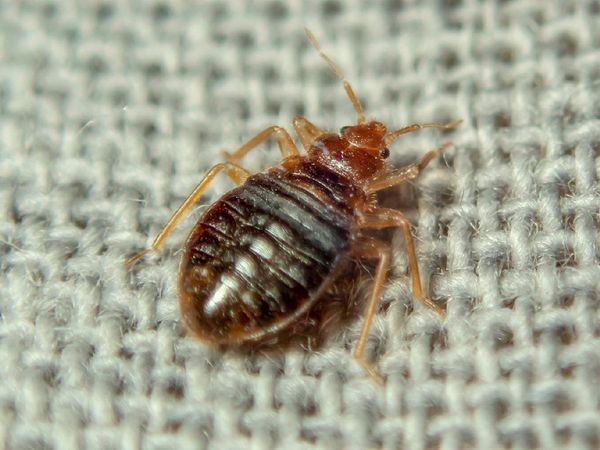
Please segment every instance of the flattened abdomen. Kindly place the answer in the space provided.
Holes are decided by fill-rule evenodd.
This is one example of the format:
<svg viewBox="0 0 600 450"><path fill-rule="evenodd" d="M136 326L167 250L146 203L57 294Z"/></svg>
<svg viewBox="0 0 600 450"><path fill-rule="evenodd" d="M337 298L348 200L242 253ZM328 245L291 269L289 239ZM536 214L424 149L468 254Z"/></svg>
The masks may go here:
<svg viewBox="0 0 600 450"><path fill-rule="evenodd" d="M263 338L282 328L300 312L309 307L332 272L345 262L349 252L351 232L351 219L345 210L332 202L323 201L323 195L318 198L304 187L278 173L252 175L245 184L225 195L207 211L190 235L180 269L180 299L184 320L188 328L200 338L215 343L234 344Z"/></svg>

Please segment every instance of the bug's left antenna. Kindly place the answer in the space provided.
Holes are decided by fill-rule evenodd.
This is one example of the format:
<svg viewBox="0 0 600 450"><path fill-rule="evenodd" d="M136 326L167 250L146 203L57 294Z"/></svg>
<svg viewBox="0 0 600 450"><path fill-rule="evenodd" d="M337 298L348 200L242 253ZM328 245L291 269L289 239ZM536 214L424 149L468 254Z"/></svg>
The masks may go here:
<svg viewBox="0 0 600 450"><path fill-rule="evenodd" d="M305 33L310 42L329 66L339 79L343 82L344 88L353 105L354 108L358 116L358 124L363 123L366 121L363 108L351 85L346 79L340 68L337 65L329 56L324 53L316 38L308 28L305 28Z"/></svg>

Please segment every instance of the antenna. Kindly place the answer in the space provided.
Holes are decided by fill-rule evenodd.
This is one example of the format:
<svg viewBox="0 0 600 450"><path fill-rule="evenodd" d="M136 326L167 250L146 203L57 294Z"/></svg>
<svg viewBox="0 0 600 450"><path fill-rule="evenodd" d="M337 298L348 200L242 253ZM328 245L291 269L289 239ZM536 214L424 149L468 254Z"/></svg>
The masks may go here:
<svg viewBox="0 0 600 450"><path fill-rule="evenodd" d="M309 41L339 79L343 82L344 88L358 116L358 124L363 123L366 121L363 108L351 85L346 79L341 70L331 58L323 52L320 45L315 37L309 29L305 27L305 33Z"/></svg>

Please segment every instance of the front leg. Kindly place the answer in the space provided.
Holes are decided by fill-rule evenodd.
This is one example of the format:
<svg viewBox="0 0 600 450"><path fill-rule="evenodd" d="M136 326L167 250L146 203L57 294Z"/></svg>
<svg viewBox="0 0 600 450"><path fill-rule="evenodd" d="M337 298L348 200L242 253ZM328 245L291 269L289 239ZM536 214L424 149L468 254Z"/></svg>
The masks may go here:
<svg viewBox="0 0 600 450"><path fill-rule="evenodd" d="M297 148L288 132L284 128L277 126L271 126L262 131L239 148L228 158L228 162L236 164L248 153L271 136L274 135L283 159L300 155Z"/></svg>
<svg viewBox="0 0 600 450"><path fill-rule="evenodd" d="M190 210L206 190L211 182L219 172L224 171L235 183L239 185L244 183L250 175L250 172L238 165L238 162L248 153L271 136L275 136L282 155L283 159L300 155L290 135L284 128L277 126L271 126L258 134L243 145L230 155L227 162L215 165L205 176L195 189L173 215L168 222L155 238L150 248L144 250L129 258L126 262L126 267L129 268L148 253L159 251L162 247L165 241L175 227Z"/></svg>
<svg viewBox="0 0 600 450"><path fill-rule="evenodd" d="M294 118L293 125L296 132L304 148L308 153L313 143L317 138L325 133L325 132L317 127L311 122L303 116L298 116Z"/></svg>
<svg viewBox="0 0 600 450"><path fill-rule="evenodd" d="M366 188L366 193L373 193L415 179L423 169L446 149L453 145L450 143L445 143L439 147L426 153L418 162L385 173L381 176L374 179L369 182Z"/></svg>

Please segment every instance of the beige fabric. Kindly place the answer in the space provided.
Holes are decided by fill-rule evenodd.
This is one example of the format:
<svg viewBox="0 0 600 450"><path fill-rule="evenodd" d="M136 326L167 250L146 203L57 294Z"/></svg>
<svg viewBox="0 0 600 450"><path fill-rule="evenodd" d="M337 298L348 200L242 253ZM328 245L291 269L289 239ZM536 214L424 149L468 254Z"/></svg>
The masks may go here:
<svg viewBox="0 0 600 450"><path fill-rule="evenodd" d="M597 1L416 2L302 1L29 1L0 3L0 448L32 448L387 449L598 448L600 440L599 196L600 102L600 6ZM393 146L391 161L404 163L451 138L457 144L419 178L419 199L411 202L421 264L432 297L448 301L446 321L412 302L401 233L394 234L394 267L368 347L387 383L376 387L350 356L362 322L358 317L340 337L329 340L318 352L293 349L280 355L242 356L210 349L184 336L177 307L176 278L179 250L202 206L176 230L160 257L141 262L129 276L123 268L124 257L146 246L210 165L223 159L221 149L233 149L271 123L289 127L294 114L303 113L321 127L336 130L356 119L341 86L304 38L303 27L308 25L355 86L369 115L397 127L411 122L464 118L464 124L451 136L428 130L404 137ZM255 152L243 162L254 171L278 160L275 150ZM207 197L207 203L232 185L219 177ZM399 191L392 191L385 200L398 205Z"/></svg>

